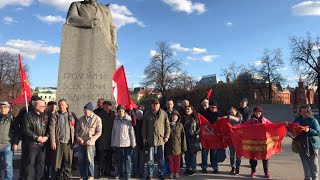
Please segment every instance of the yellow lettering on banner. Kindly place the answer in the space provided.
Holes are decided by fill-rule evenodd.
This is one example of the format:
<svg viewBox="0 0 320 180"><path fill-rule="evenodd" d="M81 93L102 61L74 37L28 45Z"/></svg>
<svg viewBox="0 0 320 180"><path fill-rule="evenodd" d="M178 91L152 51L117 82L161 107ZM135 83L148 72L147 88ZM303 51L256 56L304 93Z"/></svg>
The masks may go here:
<svg viewBox="0 0 320 180"><path fill-rule="evenodd" d="M257 140L242 140L243 148L243 150L256 151L266 151L278 145L280 137L278 136L274 136L264 140L259 141ZM259 146L256 146L257 145Z"/></svg>

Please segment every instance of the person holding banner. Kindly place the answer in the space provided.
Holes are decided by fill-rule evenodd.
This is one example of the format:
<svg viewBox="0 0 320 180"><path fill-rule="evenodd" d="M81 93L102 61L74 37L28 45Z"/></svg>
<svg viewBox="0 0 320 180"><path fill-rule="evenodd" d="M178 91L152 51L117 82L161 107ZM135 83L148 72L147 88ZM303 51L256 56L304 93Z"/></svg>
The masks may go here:
<svg viewBox="0 0 320 180"><path fill-rule="evenodd" d="M239 171L241 162L241 159L236 157L236 155L234 146L232 145L229 146L230 156L230 161L231 169L230 174L233 175L239 175ZM227 117L229 121L232 126L236 126L241 123L242 119L242 115L235 107L231 107L229 111L229 115ZM236 158L236 162L235 159L235 157Z"/></svg>
<svg viewBox="0 0 320 180"><path fill-rule="evenodd" d="M262 108L260 107L256 107L253 109L253 113L250 119L243 123L243 125L256 124L261 124L272 123L272 122L263 116L262 112ZM250 175L253 179L256 175L256 172L257 160L253 159L250 159L251 175ZM269 165L268 159L264 159L266 160L262 160L263 164L264 174L265 172L265 178L271 178L268 167Z"/></svg>
<svg viewBox="0 0 320 180"><path fill-rule="evenodd" d="M199 140L200 128L199 122L197 114L195 110L192 105L187 105L185 109L185 114L183 117L185 123L184 127L186 136L187 150L186 154L185 155L186 166L186 170L184 174L188 176L192 176L196 174L196 160L197 152L202 150L201 149Z"/></svg>
<svg viewBox="0 0 320 180"><path fill-rule="evenodd" d="M299 116L295 118L294 123L299 123L299 125L304 126L309 126L305 128L304 127L302 133L306 134L308 138L304 139L307 141L310 141L305 143L310 143L309 146L309 154L303 153L299 153L302 163L304 171L305 178L303 179L308 180L311 178L313 180L317 180L318 178L319 167L318 162L318 157L320 145L320 141L319 137L320 133L320 127L318 122L315 118L310 115L312 115L312 111L310 106L308 105L302 105L299 109Z"/></svg>

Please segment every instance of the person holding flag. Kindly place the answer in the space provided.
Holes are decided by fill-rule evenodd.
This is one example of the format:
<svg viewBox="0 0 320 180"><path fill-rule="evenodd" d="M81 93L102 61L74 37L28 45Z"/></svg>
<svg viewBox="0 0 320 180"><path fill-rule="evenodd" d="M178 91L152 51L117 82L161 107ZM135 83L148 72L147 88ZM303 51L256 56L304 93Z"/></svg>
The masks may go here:
<svg viewBox="0 0 320 180"><path fill-rule="evenodd" d="M319 176L319 170L318 159L320 144L320 137L319 139L320 131L320 127L318 122L315 118L310 115L312 115L312 111L310 106L308 105L302 105L299 109L299 116L294 119L293 123L299 123L300 126L308 126L305 128L303 128L303 131L301 135L305 135L308 137L303 140L310 142L302 142L305 143L312 143L310 144L309 145L309 154L304 152L299 153L303 167L304 171L305 178L303 179L308 179L317 180Z"/></svg>
<svg viewBox="0 0 320 180"><path fill-rule="evenodd" d="M255 107L253 110L253 114L250 119L243 123L243 125L256 124L263 124L272 123L272 122L263 116L262 112L262 108L260 107ZM256 172L257 160L253 159L250 159L251 174L249 175L253 178L256 177ZM268 159L264 159L263 161L262 159L264 172L265 174L265 178L271 178L271 176L268 169L269 163Z"/></svg>

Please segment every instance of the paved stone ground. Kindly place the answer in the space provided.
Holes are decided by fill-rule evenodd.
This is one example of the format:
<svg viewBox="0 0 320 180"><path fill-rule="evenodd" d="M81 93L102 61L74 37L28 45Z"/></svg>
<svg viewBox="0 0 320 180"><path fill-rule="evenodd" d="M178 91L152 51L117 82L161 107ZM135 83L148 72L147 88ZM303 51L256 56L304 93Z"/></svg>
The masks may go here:
<svg viewBox="0 0 320 180"><path fill-rule="evenodd" d="M302 165L299 156L291 151L291 139L286 137L283 142L283 152L279 154L273 156L269 161L269 167L272 179L283 180L300 180L304 179ZM215 179L219 180L232 179L251 179L249 176L250 172L249 159L242 159L242 163L239 176L229 175L230 168L229 165L229 159L227 158L225 162L219 164L219 168L220 174L213 174L212 168L208 168L208 173L206 174L201 173L201 167L197 165L197 171L198 169L197 175L190 177L185 176L181 175L180 179L196 179L200 180ZM262 162L258 160L257 173L257 177L254 179L264 179L263 176ZM18 164L19 154L15 155L14 172L14 179L17 179L19 171ZM74 179L79 179L79 171L73 171ZM197 158L197 163L201 163L201 154L199 151ZM99 178L102 179L109 179L107 178ZM181 170L184 172L184 169Z"/></svg>

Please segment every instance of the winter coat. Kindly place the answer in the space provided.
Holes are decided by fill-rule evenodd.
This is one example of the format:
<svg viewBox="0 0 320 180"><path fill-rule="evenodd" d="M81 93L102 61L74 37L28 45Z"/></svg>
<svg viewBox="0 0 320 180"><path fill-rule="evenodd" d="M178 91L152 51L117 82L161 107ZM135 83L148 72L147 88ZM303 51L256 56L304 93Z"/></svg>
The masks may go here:
<svg viewBox="0 0 320 180"><path fill-rule="evenodd" d="M48 126L48 116L44 113L37 114L33 108L32 110L27 113L24 117L24 119L22 122L22 129L24 137L27 143L34 142L38 142L37 140L39 136L46 137L50 138L49 137L49 134L47 126Z"/></svg>
<svg viewBox="0 0 320 180"><path fill-rule="evenodd" d="M124 115L126 116L122 119L121 120L119 116L116 116L115 120L114 120L112 132L111 142L111 146L114 147L135 147L136 145L136 141L134 131L131 120L131 117L127 114Z"/></svg>
<svg viewBox="0 0 320 180"><path fill-rule="evenodd" d="M170 127L169 120L167 114L164 110L160 109L159 110L156 114L151 110L147 111L144 115L143 122L142 135L144 139L147 139L147 142L149 147L156 146L164 145L164 138L169 138L170 134Z"/></svg>
<svg viewBox="0 0 320 180"><path fill-rule="evenodd" d="M238 111L242 114L243 118L242 123L241 121L242 124L246 122L247 120L251 118L252 114L252 109L251 108L247 106L248 107L243 108L239 107L241 108L238 108Z"/></svg>
<svg viewBox="0 0 320 180"><path fill-rule="evenodd" d="M58 144L60 143L59 140L60 129L59 126L59 116L61 115L61 111L59 111L50 116L51 118L49 121L49 127L50 141ZM78 121L77 118L75 114L71 112L67 112L68 114L68 118L70 130L71 136L71 144L73 144L75 143L74 138L75 140L75 130L76 122Z"/></svg>
<svg viewBox="0 0 320 180"><path fill-rule="evenodd" d="M305 119L304 120L302 116L299 116L295 118L294 123L299 123L299 125L304 126L309 126L309 132L307 132L307 133L310 139L311 136L311 142L313 146L314 149L319 149L320 147L320 137L319 139L320 131L320 127L318 122L314 117L310 116Z"/></svg>
<svg viewBox="0 0 320 180"><path fill-rule="evenodd" d="M96 140L101 136L102 131L102 127L101 118L95 114L93 112L92 114L92 119L88 122L86 118L86 116L82 116L79 120L79 121L76 127L76 136L78 141L81 139L85 141L88 140L90 146L91 145L95 145Z"/></svg>
<svg viewBox="0 0 320 180"><path fill-rule="evenodd" d="M136 126L134 126L135 137L136 139L136 144L140 149L144 149L144 146L142 134L143 120L143 119L139 120L136 120Z"/></svg>
<svg viewBox="0 0 320 180"><path fill-rule="evenodd" d="M98 113L97 115L101 118L102 124L102 133L100 137L97 140L95 144L97 150L102 150L111 149L111 141L112 131L114 120L116 116L115 112L111 110L108 114L105 110L101 111L98 111Z"/></svg>
<svg viewBox="0 0 320 180"><path fill-rule="evenodd" d="M221 115L217 112L213 112L209 109L211 108L207 108L203 113L202 115L212 124L216 122L220 116Z"/></svg>
<svg viewBox="0 0 320 180"><path fill-rule="evenodd" d="M14 142L14 135L16 130L17 130L15 126L14 126L16 122L15 123L16 119L10 114L6 115L2 115L1 113L0 118L0 149L4 147L13 145L14 144L18 144L19 142L19 139L17 139L18 141L16 142Z"/></svg>
<svg viewBox="0 0 320 180"><path fill-rule="evenodd" d="M243 125L256 124L260 124L260 121L254 116L253 116L245 122L244 121ZM261 120L262 122L262 124L273 123L271 121L266 118L262 116Z"/></svg>
<svg viewBox="0 0 320 180"><path fill-rule="evenodd" d="M179 155L182 153L187 151L186 140L184 129L183 125L178 120L175 125L170 124L170 137L168 141L165 146L165 150L167 155Z"/></svg>
<svg viewBox="0 0 320 180"><path fill-rule="evenodd" d="M187 146L187 150L193 152L191 153L196 153L196 152L201 150L200 147L199 136L200 132L200 128L199 123L197 123L196 119L190 116L186 115L185 115L183 119L185 120L184 131L185 129L186 140Z"/></svg>

